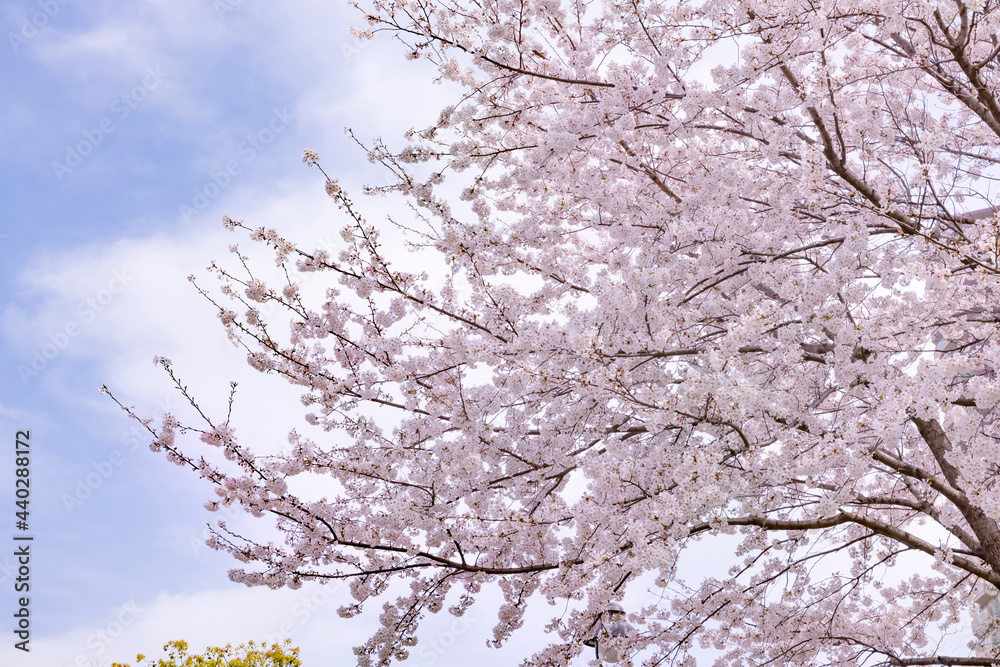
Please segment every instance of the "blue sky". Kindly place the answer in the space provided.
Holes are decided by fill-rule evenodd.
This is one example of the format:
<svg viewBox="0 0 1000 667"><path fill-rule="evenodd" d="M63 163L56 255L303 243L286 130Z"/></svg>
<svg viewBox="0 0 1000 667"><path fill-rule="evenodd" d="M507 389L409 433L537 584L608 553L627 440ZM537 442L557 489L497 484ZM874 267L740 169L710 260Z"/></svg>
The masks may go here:
<svg viewBox="0 0 1000 667"><path fill-rule="evenodd" d="M231 559L202 545L211 489L150 451L121 411L97 390L103 383L145 416L179 408L179 399L151 359L167 356L208 408L222 407L230 380L240 380L236 428L257 434L265 447L278 447L299 416L295 392L252 373L226 340L210 307L185 279L192 273L212 284L204 269L212 259L228 260L228 244L240 241L221 227L222 215L277 228L308 245L338 238L337 210L323 192L321 176L300 161L306 147L318 151L326 169L354 191L384 178L343 131L349 126L364 140L380 135L398 143L405 129L432 121L448 95L425 66L404 60L393 41L359 42L348 30L360 17L344 3L303 1L277 4L251 0L147 0L136 3L95 0L39 0L1 3L0 189L4 202L0 228L0 277L5 288L1 319L0 435L9 445L0 459L0 505L7 508L0 535L0 610L5 620L0 665L104 665L156 652L167 640L186 638L195 646L290 636L309 665L354 664L350 647L374 630L373 615L345 622L334 613L347 592L318 586L295 591L252 590L227 581ZM490 664L514 663L540 641L532 630L504 652L487 651L491 611L484 607L462 624L449 617L430 619L427 638L408 665L463 665L478 654ZM15 432L31 432L31 653L14 650L14 460ZM372 217L393 209L390 200L369 200L363 206Z"/></svg>

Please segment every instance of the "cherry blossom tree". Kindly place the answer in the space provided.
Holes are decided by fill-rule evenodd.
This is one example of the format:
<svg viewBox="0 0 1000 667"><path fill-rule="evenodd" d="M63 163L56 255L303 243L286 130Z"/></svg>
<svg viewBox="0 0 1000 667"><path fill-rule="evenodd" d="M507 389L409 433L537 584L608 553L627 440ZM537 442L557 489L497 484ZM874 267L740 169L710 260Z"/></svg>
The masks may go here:
<svg viewBox="0 0 1000 667"><path fill-rule="evenodd" d="M493 584L503 593L491 642L499 646L522 624L528 600L552 602L551 644L524 658L527 665L564 665L581 653L596 616L637 586L656 589L664 602L628 611L638 634L623 640L623 652L645 665L992 665L992 645L965 646L974 597L1000 584L1000 492L998 472L1000 221L992 206L1000 156L1000 5L994 0L563 0L373 0L364 37L390 33L464 91L430 128L409 132L406 146L369 145L369 156L396 175L392 190L414 204L410 219L369 223L333 177L326 182L346 221L340 253L298 245L247 220L226 224L273 248L284 278L265 281L245 260L214 268L222 286L201 289L254 368L302 388L307 415L282 456L255 455L253 437L223 415L182 424L172 415L154 427L153 447L214 483L219 503L273 518L285 541L266 544L219 527L210 544L247 564L230 575L239 582L276 587L348 579L356 602L341 614L357 615L398 580L410 589L381 608L381 629L356 650L361 666L405 660L427 613L463 614ZM732 552L732 570L706 573L683 565L690 547L714 540ZM228 461L207 461L185 432L224 452ZM419 261L379 241L388 233L415 246ZM326 495L309 494L300 479L327 479ZM325 280L325 297L305 289Z"/></svg>

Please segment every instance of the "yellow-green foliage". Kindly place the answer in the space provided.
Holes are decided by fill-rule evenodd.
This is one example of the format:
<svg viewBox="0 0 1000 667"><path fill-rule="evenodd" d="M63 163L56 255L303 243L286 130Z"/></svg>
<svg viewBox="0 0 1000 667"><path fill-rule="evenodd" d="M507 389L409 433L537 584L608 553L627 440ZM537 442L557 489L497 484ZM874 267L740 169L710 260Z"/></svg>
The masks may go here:
<svg viewBox="0 0 1000 667"><path fill-rule="evenodd" d="M136 667L300 667L302 663L298 657L299 648L289 647L290 641L286 640L283 646L276 643L269 647L265 644L257 645L252 641L234 648L228 644L224 647L210 647L201 655L189 655L187 642L180 640L170 642L163 647L168 656L154 662L142 654L138 654ZM133 667L129 664L113 663L112 667Z"/></svg>

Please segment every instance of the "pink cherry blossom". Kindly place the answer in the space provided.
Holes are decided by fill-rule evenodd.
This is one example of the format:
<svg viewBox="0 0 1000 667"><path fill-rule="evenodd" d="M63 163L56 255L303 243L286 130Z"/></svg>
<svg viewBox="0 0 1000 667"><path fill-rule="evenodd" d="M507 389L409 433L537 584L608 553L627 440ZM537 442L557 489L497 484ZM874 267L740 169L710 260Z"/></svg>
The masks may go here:
<svg viewBox="0 0 1000 667"><path fill-rule="evenodd" d="M626 659L647 664L917 665L992 664L988 640L956 648L949 638L967 629L979 590L1000 586L999 367L1000 218L993 207L1000 162L1000 7L993 1L803 0L578 3L526 0L483 3L374 0L363 10L373 33L390 32L464 91L430 128L411 131L395 150L376 140L368 157L385 166L418 214L411 220L366 222L340 182L321 172L345 224L340 249L311 248L227 217L226 226L272 248L288 284L265 285L238 253L232 267L214 266L220 289L200 288L254 368L301 388L306 412L283 457L255 455L254 436L211 414L183 427L168 418L154 432L154 447L210 480L221 504L273 519L285 541L265 544L218 527L210 543L243 563L230 576L249 585L288 586L349 578L356 603L341 610L346 617L381 607L382 629L355 649L361 666L404 660L427 613L464 613L493 582L504 596L489 643L501 646L523 622L527 603L552 601L551 644L524 656L526 665L563 665L579 654L599 612L630 593L650 602L628 617L639 633L619 640ZM707 572L683 560L694 542L731 544L739 538L728 570ZM327 476L326 496L296 495L295 476ZM186 430L223 451L226 461L208 464ZM396 579L410 582L408 594L376 602ZM279 304L282 320L250 306L249 302ZM401 239L422 250L406 256Z"/></svg>

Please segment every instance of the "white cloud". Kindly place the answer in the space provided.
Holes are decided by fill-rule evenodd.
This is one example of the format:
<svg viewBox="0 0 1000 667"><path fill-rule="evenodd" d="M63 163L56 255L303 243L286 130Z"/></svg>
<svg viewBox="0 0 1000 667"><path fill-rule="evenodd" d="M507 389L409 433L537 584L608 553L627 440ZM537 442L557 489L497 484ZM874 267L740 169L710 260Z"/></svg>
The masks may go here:
<svg viewBox="0 0 1000 667"><path fill-rule="evenodd" d="M150 657L162 657L160 649L166 642L181 639L188 642L192 653L202 652L206 647L249 642L280 642L287 638L300 649L305 666L349 665L355 662L352 647L363 642L378 629L377 613L382 601L372 601L363 616L345 620L336 613L340 605L353 603L346 584L334 582L326 585L308 584L298 590L231 587L181 594L161 594L150 600L125 600L94 619L87 627L31 640L31 662L15 663L59 667L89 667L125 661L133 663L138 652ZM502 602L499 592L488 586L480 597L486 599L459 619L444 612L424 618L419 644L412 649L404 667L465 667L470 664L517 664L545 641L541 626L548 618L533 613L523 629L515 633L510 642L499 650L486 647L495 618L492 610ZM574 664L586 664L587 653ZM553 608L543 606L542 613L549 614Z"/></svg>
<svg viewBox="0 0 1000 667"><path fill-rule="evenodd" d="M127 600L93 620L90 625L57 635L33 639L31 646L32 661L37 665L86 667L126 661L134 664L136 655L141 653L151 657L161 657L160 649L167 641L182 640L189 642L191 652L199 652L210 646L223 646L228 643L239 644L251 640L273 642L289 638L295 643L308 644L313 652L318 648L340 657L343 663L350 655L350 644L323 631L338 619L335 608L346 601L346 587L321 586L295 591L234 587L183 594L161 594L152 600Z"/></svg>

